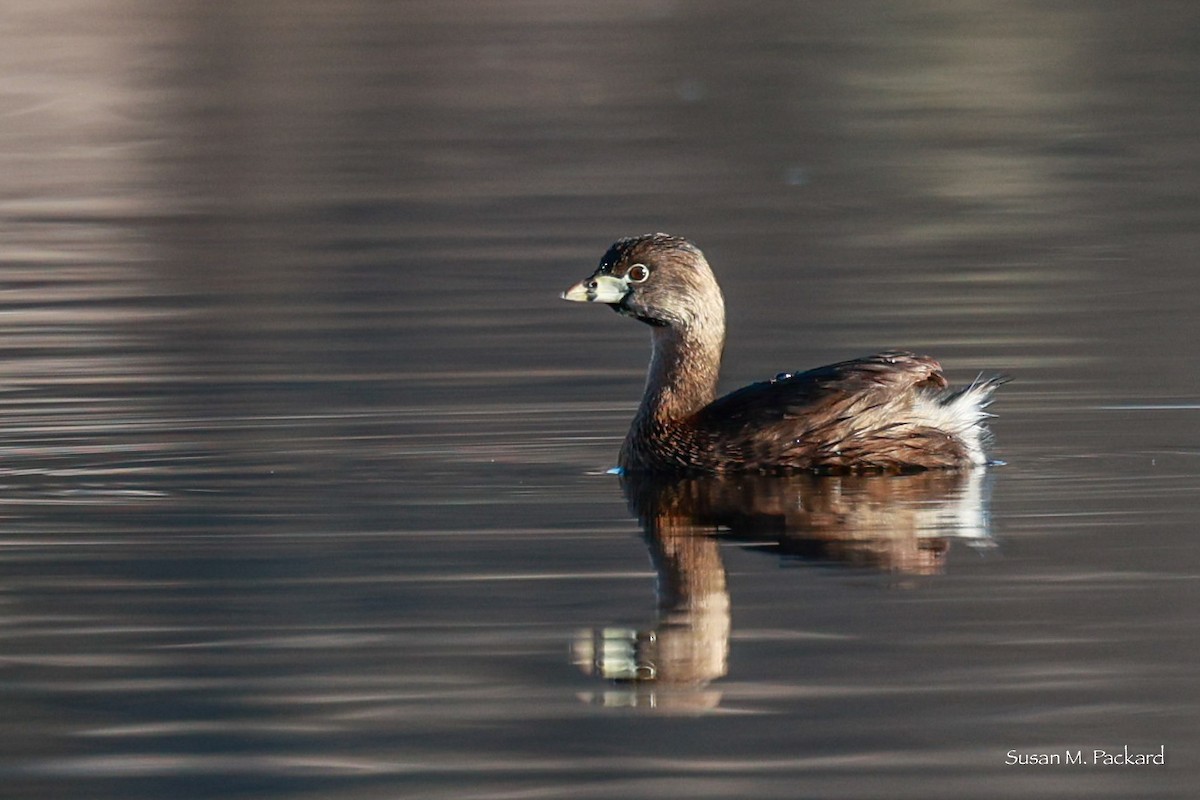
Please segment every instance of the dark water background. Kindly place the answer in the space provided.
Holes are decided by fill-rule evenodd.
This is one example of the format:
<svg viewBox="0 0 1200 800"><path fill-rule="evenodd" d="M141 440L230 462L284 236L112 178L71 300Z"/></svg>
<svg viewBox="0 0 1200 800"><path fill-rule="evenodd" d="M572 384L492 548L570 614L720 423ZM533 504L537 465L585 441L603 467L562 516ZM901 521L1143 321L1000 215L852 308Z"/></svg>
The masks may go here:
<svg viewBox="0 0 1200 800"><path fill-rule="evenodd" d="M777 2L144 2L9 3L0 16L0 796L18 797L733 798L1190 797L1200 774L1200 508L1200 128L1200 8L1193 3ZM639 392L649 345L638 324L557 300L618 236L661 229L693 237L706 251L725 287L731 325L723 387L894 346L934 353L958 382L986 370L1014 375L995 405L996 456L1009 463L967 486L894 498L895 484L818 490L837 522L793 549L739 536L676 538L697 550L663 555L644 536L609 468ZM588 674L588 649L662 623L720 661L706 686L631 685ZM1005 753L1112 749L1166 750L1166 767L1009 766ZM660 608L650 555L679 559L729 611ZM910 526L901 544L836 544L873 524Z"/></svg>

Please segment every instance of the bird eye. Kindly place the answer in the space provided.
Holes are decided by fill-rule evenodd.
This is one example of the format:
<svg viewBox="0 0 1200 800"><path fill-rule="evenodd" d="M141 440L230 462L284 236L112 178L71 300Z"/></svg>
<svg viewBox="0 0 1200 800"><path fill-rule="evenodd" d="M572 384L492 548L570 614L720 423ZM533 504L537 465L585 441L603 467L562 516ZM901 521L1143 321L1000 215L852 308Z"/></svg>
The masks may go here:
<svg viewBox="0 0 1200 800"><path fill-rule="evenodd" d="M633 264L626 273L627 280L631 283L642 283L649 277L650 271L644 264Z"/></svg>

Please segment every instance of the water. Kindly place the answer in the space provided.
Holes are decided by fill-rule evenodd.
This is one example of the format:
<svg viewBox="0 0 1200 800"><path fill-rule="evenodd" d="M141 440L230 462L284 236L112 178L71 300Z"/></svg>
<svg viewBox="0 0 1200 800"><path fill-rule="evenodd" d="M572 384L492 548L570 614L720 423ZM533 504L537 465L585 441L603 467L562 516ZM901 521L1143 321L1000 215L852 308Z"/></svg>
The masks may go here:
<svg viewBox="0 0 1200 800"><path fill-rule="evenodd" d="M15 797L765 797L1189 797L1197 774L1200 453L1197 289L1200 63L1192 4L926 4L506 3L246 3L223 11L192 3L64 2L6 10L0 61L0 521L0 794ZM694 237L706 251L726 289L730 326L724 387L894 346L935 353L958 383L982 370L1013 375L995 404L998 468L969 478L644 487L607 475L640 388L648 347L640 325L556 299L620 236L659 228ZM1166 767L1008 766L1006 754L1122 749L1166 752Z"/></svg>

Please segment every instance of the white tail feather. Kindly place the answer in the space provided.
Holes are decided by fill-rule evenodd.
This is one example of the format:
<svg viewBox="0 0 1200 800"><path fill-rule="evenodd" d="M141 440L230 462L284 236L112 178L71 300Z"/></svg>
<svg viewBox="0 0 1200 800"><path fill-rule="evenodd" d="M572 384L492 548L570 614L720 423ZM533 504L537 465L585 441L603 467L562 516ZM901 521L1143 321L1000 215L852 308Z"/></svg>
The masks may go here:
<svg viewBox="0 0 1200 800"><path fill-rule="evenodd" d="M985 412L985 408L991 404L994 391L1009 379L1001 376L984 377L981 373L969 386L936 394L922 395L913 408L913 415L923 424L938 429L960 440L965 446L969 460L976 465L985 465L988 461L984 447L988 437L986 419L996 416Z"/></svg>

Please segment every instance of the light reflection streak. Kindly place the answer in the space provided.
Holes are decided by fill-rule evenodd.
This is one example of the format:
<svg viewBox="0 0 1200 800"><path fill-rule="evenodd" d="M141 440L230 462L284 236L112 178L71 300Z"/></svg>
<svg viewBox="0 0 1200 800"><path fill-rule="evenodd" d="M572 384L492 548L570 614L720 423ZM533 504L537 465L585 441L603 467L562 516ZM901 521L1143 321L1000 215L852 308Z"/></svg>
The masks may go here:
<svg viewBox="0 0 1200 800"><path fill-rule="evenodd" d="M154 776L218 774L299 775L373 774L378 775L451 775L560 774L584 771L632 777L655 774L703 775L832 772L852 773L867 768L941 768L976 762L986 754L971 748L953 748L935 753L923 749L897 749L865 750L854 754L757 758L661 758L634 755L621 757L583 756L572 758L498 758L479 755L433 762L416 755L406 757L402 754L376 757L336 756L325 753L289 756L198 755L176 756L151 752L126 755L45 760L20 770L25 774L150 777Z"/></svg>

